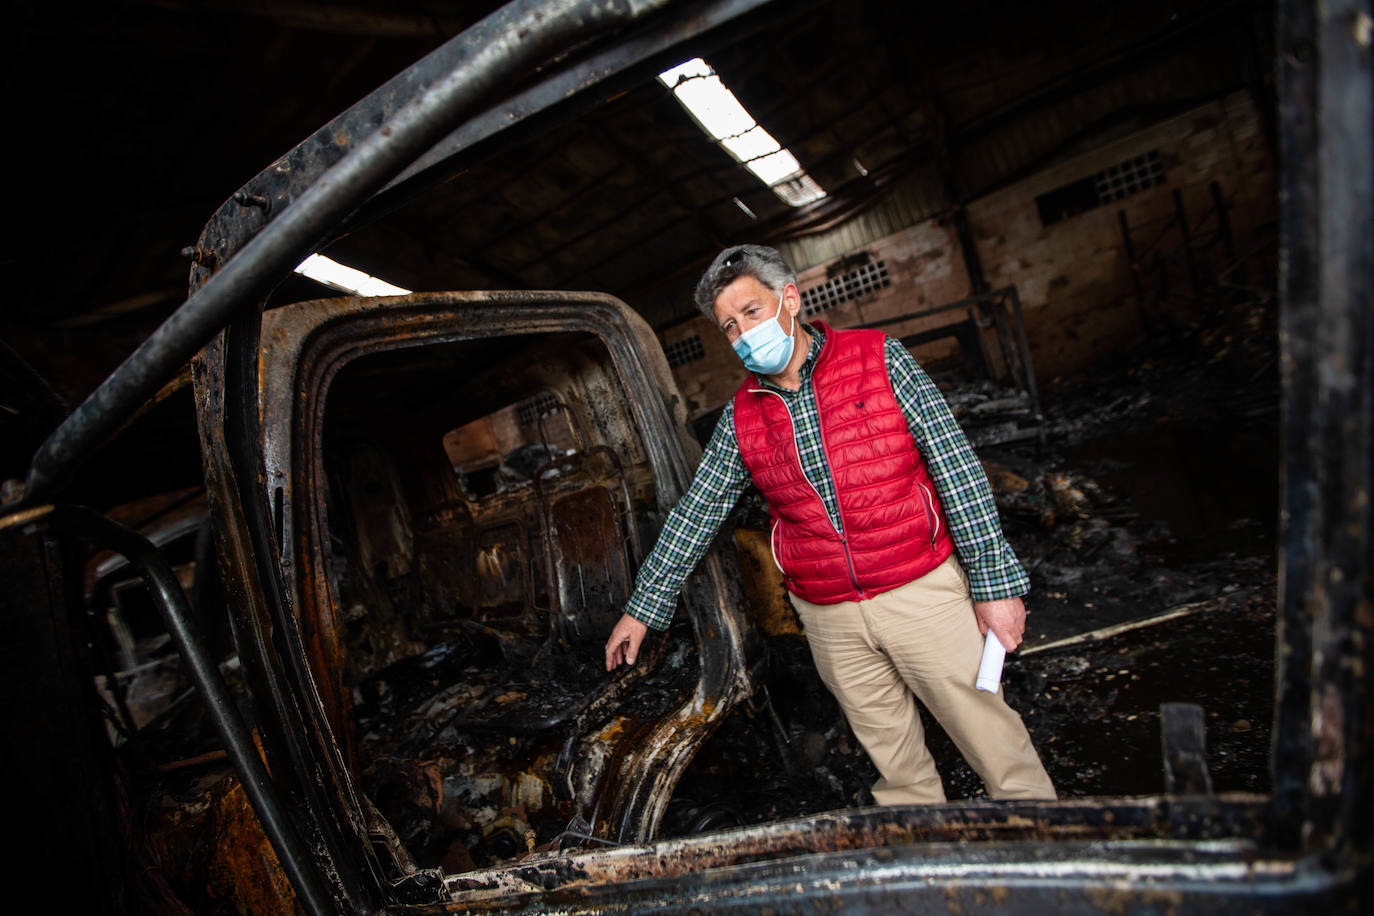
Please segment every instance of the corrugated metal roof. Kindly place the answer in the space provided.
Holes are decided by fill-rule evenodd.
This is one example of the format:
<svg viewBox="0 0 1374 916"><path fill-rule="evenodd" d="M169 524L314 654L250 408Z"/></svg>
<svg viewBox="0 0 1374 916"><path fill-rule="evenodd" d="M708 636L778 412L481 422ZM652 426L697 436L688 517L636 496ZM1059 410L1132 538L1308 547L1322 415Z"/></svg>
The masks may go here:
<svg viewBox="0 0 1374 916"><path fill-rule="evenodd" d="M779 243L777 247L799 272L849 253L925 220L945 209L949 203L938 183L926 169L918 173L904 177L873 205L846 222L836 227Z"/></svg>

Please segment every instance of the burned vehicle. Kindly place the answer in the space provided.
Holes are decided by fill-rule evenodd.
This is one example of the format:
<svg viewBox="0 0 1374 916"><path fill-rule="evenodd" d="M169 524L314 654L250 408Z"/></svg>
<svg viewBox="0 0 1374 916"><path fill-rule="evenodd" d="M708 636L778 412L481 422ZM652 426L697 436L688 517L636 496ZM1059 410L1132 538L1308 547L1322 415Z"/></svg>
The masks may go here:
<svg viewBox="0 0 1374 916"><path fill-rule="evenodd" d="M383 300L330 300L300 304L264 314L262 381L256 397L265 422L262 439L290 605L298 610L304 649L344 763L377 779L369 797L386 797L386 782L440 773L450 820L485 810L455 853L461 861L496 842L513 853L556 841L566 831L606 834L617 842L653 836L676 778L717 721L751 691L748 670L749 620L742 612L738 582L718 558L707 563L686 595L683 622L622 677L609 678L599 663L604 639L629 595L644 543L687 480L690 443L664 362L642 320L616 299L588 294L454 294ZM408 699L404 668L422 667L418 693ZM497 767L489 755L519 755L527 762ZM416 749L414 716L431 743ZM409 832L441 830L433 817Z"/></svg>
<svg viewBox="0 0 1374 916"><path fill-rule="evenodd" d="M598 87L607 94L767 4L515 0L414 65L265 169L214 214L198 242L188 302L47 439L0 516L1 607L12 624L4 666L19 701L10 735L17 747L11 784L50 810L20 811L41 858L62 875L80 860L89 909L121 912L146 905L154 863L130 859L151 811L220 817L212 849L194 846L207 821L188 819L163 843L211 861L221 905L248 910L361 913L902 910L1353 910L1370 890L1370 411L1370 133L1334 130L1339 111L1369 116L1368 25L1352 4L1284 6L1284 66L1283 495L1269 791L1210 791L1198 728L1161 734L1165 793L1038 802L968 800L941 806L871 807L847 796L831 809L736 826L695 807L681 829L662 829L683 776L731 714L749 708L769 732L762 630L734 552L722 537L688 583L674 624L629 671L607 675L600 646L668 509L688 484L697 449L665 357L646 322L618 299L599 293L506 290L318 300L263 309L272 289L304 257L404 199L454 177L461 151ZM130 753L107 740L111 714L95 690L85 545L124 556L101 574L92 604L139 571L234 782L207 794L187 761L153 761L148 771L183 775L194 806L170 793L141 808L130 799ZM154 540L63 499L63 486L84 460L189 361L216 577L215 600L196 603ZM230 635L207 637L200 624L217 612ZM251 856L252 874L225 877Z"/></svg>

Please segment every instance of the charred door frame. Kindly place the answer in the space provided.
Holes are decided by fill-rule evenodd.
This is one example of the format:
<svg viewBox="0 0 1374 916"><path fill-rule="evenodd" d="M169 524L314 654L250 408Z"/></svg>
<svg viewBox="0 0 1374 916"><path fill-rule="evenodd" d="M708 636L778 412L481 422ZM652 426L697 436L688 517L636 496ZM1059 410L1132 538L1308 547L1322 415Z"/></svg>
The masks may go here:
<svg viewBox="0 0 1374 916"><path fill-rule="evenodd" d="M378 352L464 340L556 333L591 333L604 344L653 472L659 513L666 514L690 483L694 446L669 368L646 322L622 302L604 294L569 292L464 292L414 295L384 299L350 298L297 304L267 314L259 405L263 431L264 473L271 488L283 584L295 607L329 728L341 739L346 732L342 670L343 649L323 562L325 535L322 435L329 391L336 374L357 358ZM673 785L695 750L733 706L751 693L745 658L752 629L742 609L733 563L714 555L689 584L687 606L696 636L700 674L692 699L656 724L642 747L620 756L630 764L606 813L618 842L645 842L656 832Z"/></svg>
<svg viewBox="0 0 1374 916"><path fill-rule="evenodd" d="M1368 0L1284 0L1279 6L1281 270L1282 474L1277 700L1275 729L1273 817L1287 841L1306 852L1369 864L1374 826L1374 703L1370 695L1374 676L1374 511L1374 207L1374 82L1371 65L1374 25Z"/></svg>

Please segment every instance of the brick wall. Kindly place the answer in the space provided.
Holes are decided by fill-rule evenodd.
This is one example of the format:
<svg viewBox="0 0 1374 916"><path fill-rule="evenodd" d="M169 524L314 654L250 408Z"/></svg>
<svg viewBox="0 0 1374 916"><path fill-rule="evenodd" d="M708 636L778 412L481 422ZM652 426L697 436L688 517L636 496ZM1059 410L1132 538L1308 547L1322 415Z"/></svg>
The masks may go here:
<svg viewBox="0 0 1374 916"><path fill-rule="evenodd" d="M1062 163L970 204L968 211L977 249L991 287L1016 284L1022 301L1033 362L1038 374L1046 378L1091 366L1141 338L1150 319L1156 327L1169 320L1151 303L1143 316L1128 269L1118 212L1125 210L1139 257L1163 231L1162 250L1178 251L1177 229L1164 232L1164 224L1175 212L1173 189L1181 191L1189 222L1196 225L1213 208L1208 184L1218 181L1228 206L1237 252L1243 255L1257 244L1262 227L1276 218L1276 203L1273 166L1253 101L1247 93L1238 93ZM1038 195L1157 149L1164 169L1164 184L1044 227L1034 201ZM1183 292L1187 268L1179 257L1171 268L1173 286ZM1213 219L1195 241L1204 241Z"/></svg>

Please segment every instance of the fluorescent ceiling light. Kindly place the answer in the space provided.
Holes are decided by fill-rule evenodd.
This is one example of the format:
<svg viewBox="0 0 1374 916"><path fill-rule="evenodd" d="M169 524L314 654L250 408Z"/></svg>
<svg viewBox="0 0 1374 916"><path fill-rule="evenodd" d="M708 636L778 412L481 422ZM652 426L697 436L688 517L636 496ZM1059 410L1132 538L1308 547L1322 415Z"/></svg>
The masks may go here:
<svg viewBox="0 0 1374 916"><path fill-rule="evenodd" d="M295 272L337 290L361 296L382 296L407 294L412 291L391 284L358 270L348 267L319 254L313 254L295 268Z"/></svg>
<svg viewBox="0 0 1374 916"><path fill-rule="evenodd" d="M659 74L659 80L670 89L703 130L791 206L800 206L826 196L826 191L803 170L796 158L752 118L711 67L703 59L695 58Z"/></svg>

